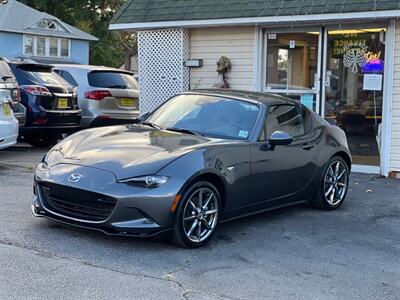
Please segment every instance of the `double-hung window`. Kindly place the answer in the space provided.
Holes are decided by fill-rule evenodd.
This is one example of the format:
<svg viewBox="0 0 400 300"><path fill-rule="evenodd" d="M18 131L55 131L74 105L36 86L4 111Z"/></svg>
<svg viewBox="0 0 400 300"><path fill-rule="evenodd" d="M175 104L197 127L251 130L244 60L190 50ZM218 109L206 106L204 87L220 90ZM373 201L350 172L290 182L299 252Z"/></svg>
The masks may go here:
<svg viewBox="0 0 400 300"><path fill-rule="evenodd" d="M24 55L29 56L47 57L68 58L70 57L70 43L71 43L69 39L53 37L40 36L28 35L24 35Z"/></svg>

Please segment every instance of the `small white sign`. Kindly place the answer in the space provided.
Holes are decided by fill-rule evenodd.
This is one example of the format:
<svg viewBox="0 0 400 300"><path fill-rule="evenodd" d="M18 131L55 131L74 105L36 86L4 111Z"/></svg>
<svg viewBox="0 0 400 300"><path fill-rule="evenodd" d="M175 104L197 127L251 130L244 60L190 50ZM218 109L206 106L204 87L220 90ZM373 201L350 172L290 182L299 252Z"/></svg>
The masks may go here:
<svg viewBox="0 0 400 300"><path fill-rule="evenodd" d="M366 74L364 75L363 90L370 91L382 91L382 88L383 78L382 74Z"/></svg>
<svg viewBox="0 0 400 300"><path fill-rule="evenodd" d="M291 49L297 48L296 47L296 41L295 40L291 40L289 44L290 48Z"/></svg>
<svg viewBox="0 0 400 300"><path fill-rule="evenodd" d="M277 39L277 35L275 34L268 34L268 39L272 40L276 40Z"/></svg>

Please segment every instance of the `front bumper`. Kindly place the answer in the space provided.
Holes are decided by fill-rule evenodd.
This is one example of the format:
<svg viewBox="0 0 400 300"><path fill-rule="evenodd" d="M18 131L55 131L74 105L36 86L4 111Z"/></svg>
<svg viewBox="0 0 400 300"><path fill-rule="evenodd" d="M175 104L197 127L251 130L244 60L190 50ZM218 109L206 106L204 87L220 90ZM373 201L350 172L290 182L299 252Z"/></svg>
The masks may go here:
<svg viewBox="0 0 400 300"><path fill-rule="evenodd" d="M115 177L112 173L94 168L73 165L61 164L48 168L38 168L35 175L35 195L32 202L32 213L38 217L44 217L59 222L77 227L97 230L109 235L140 236L138 237L153 236L169 230L172 224L173 214L170 210L176 194L171 193L171 186L163 186L157 189L149 189L131 186L117 182ZM86 201L87 196L79 198L80 194L85 195L92 193L115 200L115 205L109 215L101 220L94 220L81 214L77 215L75 211L71 213L50 201L48 191L44 191L43 186L55 185L71 193L64 192L61 200L71 201L75 204L68 204L70 210L77 210L82 203ZM83 177L79 182L71 183L67 180L71 174L79 174ZM72 194L74 199L68 199Z"/></svg>

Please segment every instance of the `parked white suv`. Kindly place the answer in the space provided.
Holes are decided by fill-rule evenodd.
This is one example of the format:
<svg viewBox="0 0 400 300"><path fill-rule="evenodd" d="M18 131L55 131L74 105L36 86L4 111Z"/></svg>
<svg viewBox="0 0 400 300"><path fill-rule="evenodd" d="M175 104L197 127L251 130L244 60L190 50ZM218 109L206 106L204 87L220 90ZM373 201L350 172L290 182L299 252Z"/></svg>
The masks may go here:
<svg viewBox="0 0 400 300"><path fill-rule="evenodd" d="M117 69L99 66L79 65L55 65L53 70L67 81L78 89L78 105L82 112L81 128L130 123L134 122L139 116L139 94L137 82L133 76L133 73Z"/></svg>
<svg viewBox="0 0 400 300"><path fill-rule="evenodd" d="M14 116L13 111L11 107L12 99L9 90L0 90L0 150L10 146L14 145L17 141L18 136L19 124L18 120Z"/></svg>

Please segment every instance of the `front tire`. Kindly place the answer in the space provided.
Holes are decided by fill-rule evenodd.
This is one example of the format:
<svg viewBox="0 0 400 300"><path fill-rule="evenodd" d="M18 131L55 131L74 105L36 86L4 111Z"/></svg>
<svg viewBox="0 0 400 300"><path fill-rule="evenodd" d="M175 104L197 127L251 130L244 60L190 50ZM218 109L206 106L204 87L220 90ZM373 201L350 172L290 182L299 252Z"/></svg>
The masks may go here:
<svg viewBox="0 0 400 300"><path fill-rule="evenodd" d="M215 186L208 182L204 181L199 181L190 186L184 194L180 202L174 219L173 230L173 240L175 244L187 248L195 248L202 247L210 241L215 233L219 220L221 208L221 201L219 193Z"/></svg>
<svg viewBox="0 0 400 300"><path fill-rule="evenodd" d="M349 168L346 162L339 156L335 156L330 159L325 168L321 182L318 190L314 198L311 202L312 206L313 206L319 209L329 210L333 210L338 208L342 205L344 201L348 191L349 179Z"/></svg>

